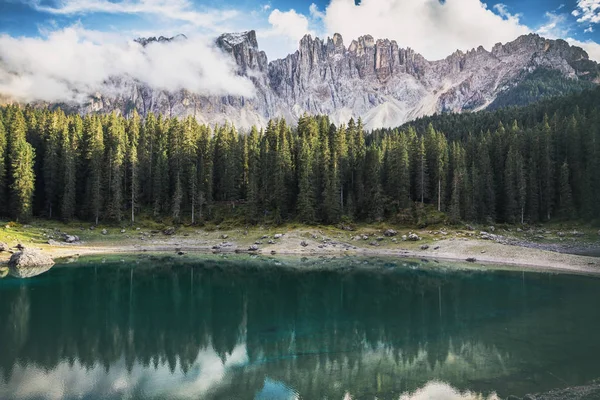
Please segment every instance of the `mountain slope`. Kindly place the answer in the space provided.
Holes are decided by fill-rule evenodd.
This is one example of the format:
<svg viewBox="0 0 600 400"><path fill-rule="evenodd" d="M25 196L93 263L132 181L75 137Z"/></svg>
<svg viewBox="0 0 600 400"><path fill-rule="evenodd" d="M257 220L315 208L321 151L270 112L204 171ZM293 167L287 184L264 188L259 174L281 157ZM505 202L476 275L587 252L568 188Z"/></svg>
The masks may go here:
<svg viewBox="0 0 600 400"><path fill-rule="evenodd" d="M345 122L351 117L362 118L368 128L393 127L422 116L438 113L474 111L493 106L527 103L555 92L537 94L533 91L526 100L513 100L510 95L520 83L533 80L549 87L559 80L569 91L597 85L600 68L581 48L571 46L563 40L548 40L533 34L522 36L507 44L496 44L490 52L481 47L466 52L458 51L443 60L429 61L411 49L401 49L394 40L376 40L370 35L363 36L346 46L338 33L324 41L307 35L300 41L299 50L283 59L268 62L266 54L260 50L254 31L222 35L216 41L216 45L235 59L239 74L251 80L256 91L253 98L228 96L220 97L199 96L184 90L174 93L153 90L142 83L119 77L115 81L127 88L124 95L96 94L89 103L80 108L81 112L108 112L115 110L126 113L135 107L142 115L151 111L172 116L193 115L204 124L230 122L243 128L253 125L264 126L268 118L283 117L292 122L304 113L329 115L334 123ZM170 38L137 39L143 46L153 41L167 46ZM546 76L535 71L553 71Z"/></svg>

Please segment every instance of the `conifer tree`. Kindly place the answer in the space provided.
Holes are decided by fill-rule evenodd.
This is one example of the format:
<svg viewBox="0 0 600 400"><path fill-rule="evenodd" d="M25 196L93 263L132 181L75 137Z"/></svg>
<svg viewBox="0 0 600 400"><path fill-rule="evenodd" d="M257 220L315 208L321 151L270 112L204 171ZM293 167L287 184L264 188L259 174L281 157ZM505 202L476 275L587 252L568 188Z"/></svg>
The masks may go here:
<svg viewBox="0 0 600 400"><path fill-rule="evenodd" d="M69 129L62 129L60 133L61 134L60 143L60 157L62 164L62 187L63 189L61 201L61 215L64 220L70 220L75 216L76 198L76 138L74 135L76 127ZM70 124L77 124L74 121Z"/></svg>
<svg viewBox="0 0 600 400"><path fill-rule="evenodd" d="M416 138L416 142L414 146L414 157L416 188L417 199L423 204L429 195L428 191L429 183L429 172L426 157L425 142L423 136Z"/></svg>
<svg viewBox="0 0 600 400"><path fill-rule="evenodd" d="M107 210L109 217L121 222L124 196L123 189L124 168L127 152L127 143L125 131L124 122L113 112L108 119L106 140L107 144L106 151L108 171L108 199Z"/></svg>
<svg viewBox="0 0 600 400"><path fill-rule="evenodd" d="M46 120L46 125L44 128L43 147L44 145L43 160L44 183L45 193L46 213L49 218L52 218L59 203L59 188L62 187L61 178L61 138L65 136L65 132L67 128L64 114L60 111L51 114Z"/></svg>
<svg viewBox="0 0 600 400"><path fill-rule="evenodd" d="M570 169L569 165L565 159L560 169L559 201L560 209L561 213L564 218L573 218L575 213L574 212L574 205L572 195L572 190L570 180Z"/></svg>
<svg viewBox="0 0 600 400"><path fill-rule="evenodd" d="M10 215L18 221L22 221L26 220L32 216L32 207L35 179L33 168L35 155L33 147L26 140L26 126L23 114L20 108L16 108L12 117L8 135L9 188L9 193Z"/></svg>
<svg viewBox="0 0 600 400"><path fill-rule="evenodd" d="M131 211L131 224L135 223L135 215L139 193L139 165L138 146L140 134L140 119L135 109L128 123L127 128L128 147L127 152L127 159L129 175L129 204Z"/></svg>
<svg viewBox="0 0 600 400"><path fill-rule="evenodd" d="M316 219L314 189L313 168L312 151L310 143L310 136L305 136L300 138L300 146L298 160L298 193L297 210L299 219L303 222L308 223L314 223Z"/></svg>
<svg viewBox="0 0 600 400"><path fill-rule="evenodd" d="M103 206L104 198L103 182L104 180L104 145L102 128L97 117L87 116L84 121L84 133L85 161L87 166L86 201L89 216L94 220L96 225L98 225Z"/></svg>
<svg viewBox="0 0 600 400"><path fill-rule="evenodd" d="M8 200L7 196L8 192L7 181L8 181L7 164L7 137L6 130L0 113L0 215L4 216L8 214L8 207L7 209Z"/></svg>

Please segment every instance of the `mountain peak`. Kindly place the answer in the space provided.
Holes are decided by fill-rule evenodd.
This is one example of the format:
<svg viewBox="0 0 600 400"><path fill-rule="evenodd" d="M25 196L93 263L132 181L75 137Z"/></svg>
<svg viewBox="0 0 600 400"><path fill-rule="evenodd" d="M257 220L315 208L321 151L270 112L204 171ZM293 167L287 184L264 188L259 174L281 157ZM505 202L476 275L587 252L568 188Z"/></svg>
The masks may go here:
<svg viewBox="0 0 600 400"><path fill-rule="evenodd" d="M179 34L172 37L170 37L160 36L159 38L153 37L155 36L151 37L144 38L142 37L134 39L134 42L136 42L140 44L145 47L146 46L151 43L162 43L175 41L187 39L187 36L183 34Z"/></svg>
<svg viewBox="0 0 600 400"><path fill-rule="evenodd" d="M241 45L246 44L255 49L258 49L258 44L256 36L256 32L253 30L248 31L229 33L223 34L217 38L216 43L222 48L226 50Z"/></svg>

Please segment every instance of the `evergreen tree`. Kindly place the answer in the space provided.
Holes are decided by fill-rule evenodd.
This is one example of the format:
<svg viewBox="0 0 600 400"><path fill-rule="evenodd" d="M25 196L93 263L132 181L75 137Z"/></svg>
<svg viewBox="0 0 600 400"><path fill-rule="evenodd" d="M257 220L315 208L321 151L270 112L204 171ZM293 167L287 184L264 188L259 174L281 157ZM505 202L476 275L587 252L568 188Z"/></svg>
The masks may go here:
<svg viewBox="0 0 600 400"><path fill-rule="evenodd" d="M60 147L60 157L62 162L63 186L63 190L61 202L61 215L64 220L70 220L75 216L76 200L76 157L77 153L76 149L77 145L76 131L80 128L76 125L81 121L70 121L71 128L61 130Z"/></svg>
<svg viewBox="0 0 600 400"><path fill-rule="evenodd" d="M129 206L131 210L131 224L135 223L135 215L139 193L139 165L138 146L140 135L140 118L135 110L127 126L127 137L128 141L127 160L129 175Z"/></svg>
<svg viewBox="0 0 600 400"><path fill-rule="evenodd" d="M9 210L7 208L8 200L7 196L8 192L7 181L8 183L7 162L7 139L6 130L4 126L3 120L0 113L0 215L7 215Z"/></svg>
<svg viewBox="0 0 600 400"><path fill-rule="evenodd" d="M574 218L574 206L573 202L571 185L570 180L570 169L569 165L566 160L562 165L560 169L559 202L561 215L565 218Z"/></svg>
<svg viewBox="0 0 600 400"><path fill-rule="evenodd" d="M121 222L122 216L124 194L123 188L124 168L127 151L127 143L125 131L124 122L118 117L116 113L112 113L108 119L106 138L107 145L106 148L106 158L108 169L108 197L107 210L109 217Z"/></svg>
<svg viewBox="0 0 600 400"><path fill-rule="evenodd" d="M94 220L96 225L98 225L103 206L104 198L103 182L104 180L104 145L102 128L97 117L87 116L84 122L84 130L85 160L87 165L86 202L89 216Z"/></svg>
<svg viewBox="0 0 600 400"><path fill-rule="evenodd" d="M33 168L35 155L33 147L26 140L26 126L23 114L20 108L16 108L12 117L8 135L9 186L9 193L10 215L18 221L26 220L32 216L32 207L35 179Z"/></svg>

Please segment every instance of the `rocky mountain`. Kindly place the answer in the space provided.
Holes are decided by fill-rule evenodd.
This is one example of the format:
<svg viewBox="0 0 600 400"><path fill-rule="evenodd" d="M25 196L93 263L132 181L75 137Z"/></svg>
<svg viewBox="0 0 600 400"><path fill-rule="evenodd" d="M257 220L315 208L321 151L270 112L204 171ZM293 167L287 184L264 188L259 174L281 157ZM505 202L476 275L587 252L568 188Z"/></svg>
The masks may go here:
<svg viewBox="0 0 600 400"><path fill-rule="evenodd" d="M231 122L240 127L247 127L255 124L263 127L270 118L283 117L292 122L304 113L329 115L334 123L345 122L351 117L361 117L368 128L393 127L418 117L436 113L474 111L484 109L492 104L498 96L514 89L531 74L540 70L556 71L569 82L588 82L599 83L599 65L590 60L585 51L562 40L549 40L534 34L522 36L509 43L496 45L489 51L481 47L464 52L457 51L443 60L429 61L411 49L400 48L394 40L375 39L368 34L346 44L338 33L324 41L307 35L300 41L299 49L285 58L269 62L265 53L260 51L255 31L222 35L215 41L218 47L235 59L239 74L251 80L256 90L253 98L227 96L221 97L198 96L185 90L169 93L150 89L141 82L121 81L128 89L126 94L113 97L97 93L81 112L108 112L116 109L125 113L135 108L142 114L152 111L174 116L193 115L202 122L209 123ZM154 41L168 43L172 38L137 39L143 46Z"/></svg>
<svg viewBox="0 0 600 400"><path fill-rule="evenodd" d="M156 37L142 38L138 38L134 40L136 42L142 45L142 46L146 46L151 43L156 42L160 43L171 42L175 40L184 40L188 37L182 34L178 35L173 37L168 38L163 36L161 36L157 39Z"/></svg>

